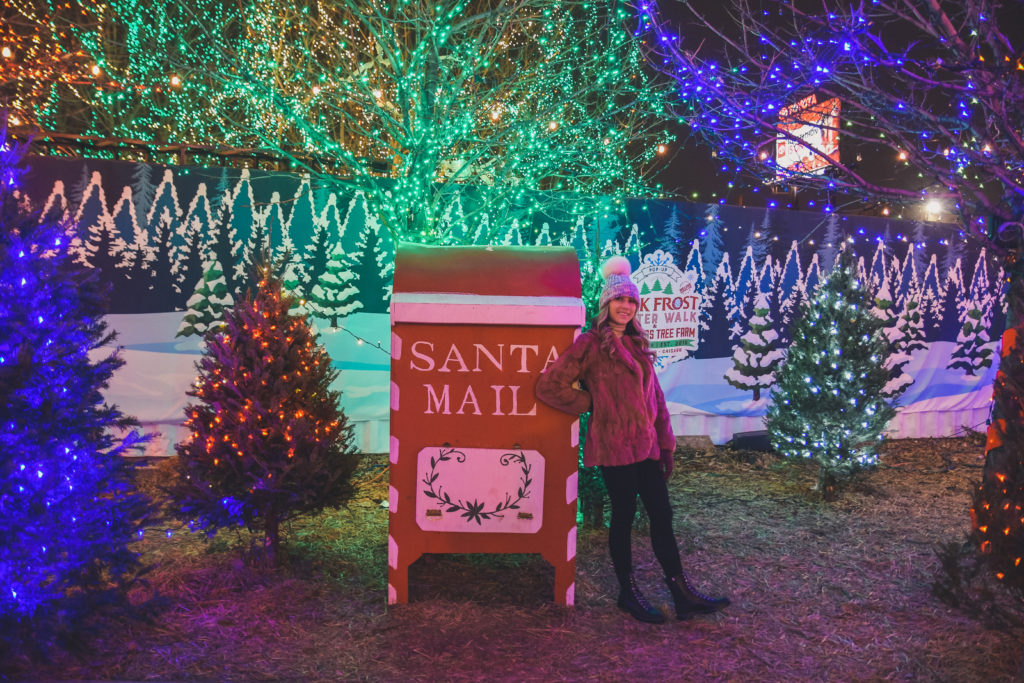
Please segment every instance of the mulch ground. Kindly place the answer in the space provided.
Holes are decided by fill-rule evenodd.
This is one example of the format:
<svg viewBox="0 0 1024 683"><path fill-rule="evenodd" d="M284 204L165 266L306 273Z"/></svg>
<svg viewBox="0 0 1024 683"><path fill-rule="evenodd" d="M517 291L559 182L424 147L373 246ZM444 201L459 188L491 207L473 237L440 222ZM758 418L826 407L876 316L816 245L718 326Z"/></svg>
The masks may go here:
<svg viewBox="0 0 1024 683"><path fill-rule="evenodd" d="M553 572L539 556L427 556L411 568L409 605L386 607L387 456L368 456L358 473L360 488L351 505L287 527L288 567L272 570L251 567L241 559L251 540L246 533L223 533L211 541L172 525L152 532L138 546L153 569L137 601L157 595L160 607L149 622L98 617L81 654L55 653L51 663L5 662L0 667L12 679L51 680L270 681L625 681L873 681L877 680L988 681L1014 680L1022 659L1020 616L1013 599L983 577L968 586L957 609L936 598L933 585L944 582L940 548L955 548L967 538L970 483L980 477L982 443L970 438L889 441L880 467L845 486L838 501L825 504L812 489L816 471L806 464L783 462L764 454L717 449L677 452L677 470L671 483L677 534L689 574L705 592L729 594L734 604L720 614L656 626L636 622L615 609L616 585L606 554L606 531L580 528L575 608L552 604ZM651 600L672 613L641 523L633 536L638 578ZM148 477L159 480L166 468L156 468Z"/></svg>

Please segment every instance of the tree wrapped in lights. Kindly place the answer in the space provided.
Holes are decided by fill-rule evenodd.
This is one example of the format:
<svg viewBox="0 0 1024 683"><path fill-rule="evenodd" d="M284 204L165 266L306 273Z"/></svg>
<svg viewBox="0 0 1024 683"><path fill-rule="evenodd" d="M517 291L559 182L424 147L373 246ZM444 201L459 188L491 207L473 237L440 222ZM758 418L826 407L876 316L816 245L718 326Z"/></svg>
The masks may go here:
<svg viewBox="0 0 1024 683"><path fill-rule="evenodd" d="M765 420L774 448L785 456L813 459L819 466L817 488L827 500L834 497L838 480L876 463L884 431L896 410L881 393L891 378L885 365L890 349L880 321L871 313L871 297L863 283L858 281L852 257L844 251L841 260L803 307L793 327L792 340L784 363L775 374L776 382Z"/></svg>
<svg viewBox="0 0 1024 683"><path fill-rule="evenodd" d="M937 199L960 214L965 224L990 235L1001 223L1020 220L1013 198L1024 192L1024 78L1024 34L1008 30L1019 21L1019 4L988 0L966 3L955 0L874 0L868 4L825 0L819 3L776 3L770 13L751 0L725 0L723 11L709 14L697 3L684 3L680 31L672 27L654 0L642 2L641 22L651 33L652 62L680 83L682 98L676 112L738 172L758 182L777 182L829 191L834 206L843 198L920 204L922 199ZM792 145L827 172L781 168L776 162L776 144ZM815 143L838 132L845 152L838 159L824 154ZM811 116L815 108L835 97L841 102L840 118ZM873 165L897 169L890 176L868 177L863 169ZM795 104L813 95L814 102L794 109Z"/></svg>
<svg viewBox="0 0 1024 683"><path fill-rule="evenodd" d="M327 0L253 0L244 4L112 1L84 9L87 14L66 33L98 61L112 49L119 57L102 60L109 87L81 95L84 102L110 90L98 117L133 127L122 135L163 142L223 142L236 147L259 148L311 171L315 180L365 192L371 209L395 239L445 242L440 219L455 194L475 185L464 219L475 225L486 211L491 226L502 226L557 197L540 190L559 190L579 195L578 214L596 212L598 195L636 196L646 191L662 145L672 140L665 126L664 98L672 93L668 83L648 71L633 31L635 20L627 6L578 0L437 0L433 1Z"/></svg>
<svg viewBox="0 0 1024 683"><path fill-rule="evenodd" d="M101 605L127 601L126 591L141 570L138 555L129 549L150 512L148 499L133 488L131 463L123 456L145 441L133 429L136 422L105 402L102 392L123 361L109 346L114 338L103 321L106 290L76 262L70 250L73 233L66 225L44 221L28 210L17 190L20 172L16 165L24 150L6 143L0 146L0 507L0 660L23 645L46 646L69 634Z"/></svg>
<svg viewBox="0 0 1024 683"><path fill-rule="evenodd" d="M348 420L338 406L339 392L329 389L337 375L325 350L319 346L304 317L289 314L292 298L282 293L281 281L266 264L254 277L258 282L242 303L225 312L225 327L206 333L207 351L197 364L199 376L189 395L198 399L186 407L186 423L192 437L177 446L179 479L170 490L180 516L194 528L213 534L221 528L243 525L263 529L265 561L272 564L280 561L280 522L344 503L352 493L350 478L358 460Z"/></svg>

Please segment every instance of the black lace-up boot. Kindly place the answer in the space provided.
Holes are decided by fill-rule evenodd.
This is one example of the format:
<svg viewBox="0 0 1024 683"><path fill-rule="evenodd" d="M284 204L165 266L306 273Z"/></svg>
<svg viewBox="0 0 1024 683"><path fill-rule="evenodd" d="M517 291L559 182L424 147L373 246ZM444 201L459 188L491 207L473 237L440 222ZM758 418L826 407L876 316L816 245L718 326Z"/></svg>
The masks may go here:
<svg viewBox="0 0 1024 683"><path fill-rule="evenodd" d="M684 573L677 576L665 579L673 598L675 606L677 619L684 620L695 614L707 614L715 612L729 605L731 601L726 597L710 597L701 593L694 588Z"/></svg>
<svg viewBox="0 0 1024 683"><path fill-rule="evenodd" d="M620 581L620 592L618 600L618 608L628 612L639 621L650 623L664 623L665 618L661 611L652 606L638 588L634 575L630 573L626 578Z"/></svg>

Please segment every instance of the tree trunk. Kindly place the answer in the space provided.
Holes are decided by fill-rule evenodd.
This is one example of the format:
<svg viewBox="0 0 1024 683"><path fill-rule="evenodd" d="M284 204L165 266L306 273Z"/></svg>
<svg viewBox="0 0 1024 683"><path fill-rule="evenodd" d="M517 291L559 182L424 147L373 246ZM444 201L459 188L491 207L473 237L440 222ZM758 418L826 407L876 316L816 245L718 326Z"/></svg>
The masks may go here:
<svg viewBox="0 0 1024 683"><path fill-rule="evenodd" d="M832 502L838 498L838 491L836 477L823 465L819 465L818 478L816 486L825 502Z"/></svg>

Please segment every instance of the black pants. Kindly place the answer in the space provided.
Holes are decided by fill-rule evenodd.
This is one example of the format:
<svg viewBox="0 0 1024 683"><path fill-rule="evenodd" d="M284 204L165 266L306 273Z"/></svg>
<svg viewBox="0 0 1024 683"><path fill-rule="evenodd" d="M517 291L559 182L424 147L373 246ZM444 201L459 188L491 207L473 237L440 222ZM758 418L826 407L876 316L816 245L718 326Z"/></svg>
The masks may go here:
<svg viewBox="0 0 1024 683"><path fill-rule="evenodd" d="M611 519L609 533L609 548L614 570L621 583L632 573L631 531L636 512L638 495L649 515L652 549L666 576L673 577L683 573L677 544L672 527L672 511L667 488L659 463L654 460L648 459L638 463L622 466L602 466L600 470L611 502Z"/></svg>

